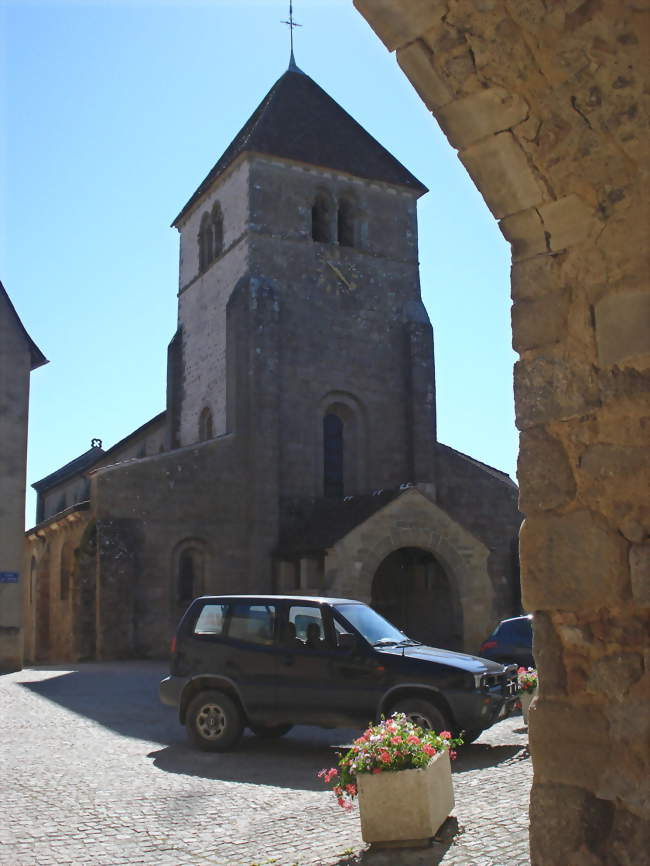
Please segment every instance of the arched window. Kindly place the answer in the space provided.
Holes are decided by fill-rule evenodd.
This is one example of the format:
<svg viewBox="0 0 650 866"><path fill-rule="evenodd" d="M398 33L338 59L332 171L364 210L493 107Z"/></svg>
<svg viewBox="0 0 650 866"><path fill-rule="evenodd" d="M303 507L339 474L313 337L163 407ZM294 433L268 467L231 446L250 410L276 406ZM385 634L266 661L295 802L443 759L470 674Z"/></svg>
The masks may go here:
<svg viewBox="0 0 650 866"><path fill-rule="evenodd" d="M201 547L201 542L195 542L182 547L178 553L175 580L175 599L178 606L186 607L192 600L203 592L204 560L204 553Z"/></svg>
<svg viewBox="0 0 650 866"><path fill-rule="evenodd" d="M323 480L324 496L331 498L342 498L344 493L344 455L343 451L344 443L344 425L342 419L337 414L329 413L323 417Z"/></svg>
<svg viewBox="0 0 650 866"><path fill-rule="evenodd" d="M337 233L339 245L343 246L354 247L356 239L355 224L355 207L352 201L347 198L342 198L339 203L337 217Z"/></svg>
<svg viewBox="0 0 650 866"><path fill-rule="evenodd" d="M214 437L213 428L213 422L211 410L207 407L205 407L201 412L199 419L199 441L206 441Z"/></svg>
<svg viewBox="0 0 650 866"><path fill-rule="evenodd" d="M211 212L212 232L212 250L213 260L219 256L223 250L223 218L220 203L216 202L213 207Z"/></svg>
<svg viewBox="0 0 650 866"><path fill-rule="evenodd" d="M319 193L316 198L312 207L312 237L314 241L329 243L333 241L332 232L332 204L330 198L323 193Z"/></svg>
<svg viewBox="0 0 650 866"><path fill-rule="evenodd" d="M199 233L199 269L201 273L209 267L213 259L213 232L211 216L207 211L202 216Z"/></svg>

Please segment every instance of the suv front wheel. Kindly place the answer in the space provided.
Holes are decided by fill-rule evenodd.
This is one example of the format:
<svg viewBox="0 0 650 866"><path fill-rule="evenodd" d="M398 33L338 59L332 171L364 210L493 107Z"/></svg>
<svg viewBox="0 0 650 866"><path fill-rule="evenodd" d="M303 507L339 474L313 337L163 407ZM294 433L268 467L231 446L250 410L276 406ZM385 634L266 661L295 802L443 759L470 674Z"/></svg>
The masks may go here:
<svg viewBox="0 0 650 866"><path fill-rule="evenodd" d="M208 751L221 751L229 749L240 739L244 726L241 711L232 699L224 693L216 690L199 692L189 703L186 716L186 726L190 737L199 748Z"/></svg>
<svg viewBox="0 0 650 866"><path fill-rule="evenodd" d="M425 730L431 730L438 733L444 730L450 730L450 725L441 711L432 703L425 699L417 697L410 698L406 697L399 701L392 707L391 712L395 712L404 713L411 722L416 725Z"/></svg>

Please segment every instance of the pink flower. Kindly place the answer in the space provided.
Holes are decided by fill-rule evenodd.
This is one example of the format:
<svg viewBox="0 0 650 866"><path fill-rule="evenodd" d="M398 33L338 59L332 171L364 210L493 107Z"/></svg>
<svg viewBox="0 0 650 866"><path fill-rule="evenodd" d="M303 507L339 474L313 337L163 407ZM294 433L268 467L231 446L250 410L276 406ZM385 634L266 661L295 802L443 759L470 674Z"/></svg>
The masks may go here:
<svg viewBox="0 0 650 866"><path fill-rule="evenodd" d="M430 744L426 744L423 746L423 750L427 755L432 756L432 755L436 754L436 749L432 746Z"/></svg>
<svg viewBox="0 0 650 866"><path fill-rule="evenodd" d="M440 732L439 736L444 739L451 739L451 734L449 731L445 730Z"/></svg>
<svg viewBox="0 0 650 866"><path fill-rule="evenodd" d="M454 750L450 750L449 753L450 759L452 760L456 759L457 755L457 752Z"/></svg>
<svg viewBox="0 0 650 866"><path fill-rule="evenodd" d="M401 740L399 736L395 736L391 738L391 743L395 745L399 745L401 742Z"/></svg>
<svg viewBox="0 0 650 866"><path fill-rule="evenodd" d="M416 744L420 744L421 740L417 736L413 735L410 735L407 739L408 744L409 743Z"/></svg>
<svg viewBox="0 0 650 866"><path fill-rule="evenodd" d="M341 797L338 797L337 800L339 806L343 808L346 808L346 804L345 800Z"/></svg>
<svg viewBox="0 0 650 866"><path fill-rule="evenodd" d="M390 763L391 759L390 755L387 751L383 750L385 751L380 752L380 760L384 763Z"/></svg>
<svg viewBox="0 0 650 866"><path fill-rule="evenodd" d="M346 792L352 796L355 796L357 793L357 789L355 785L353 784L347 784L345 788Z"/></svg>
<svg viewBox="0 0 650 866"><path fill-rule="evenodd" d="M338 797L342 796L343 792L343 790L341 786L337 785L333 789L334 794Z"/></svg>

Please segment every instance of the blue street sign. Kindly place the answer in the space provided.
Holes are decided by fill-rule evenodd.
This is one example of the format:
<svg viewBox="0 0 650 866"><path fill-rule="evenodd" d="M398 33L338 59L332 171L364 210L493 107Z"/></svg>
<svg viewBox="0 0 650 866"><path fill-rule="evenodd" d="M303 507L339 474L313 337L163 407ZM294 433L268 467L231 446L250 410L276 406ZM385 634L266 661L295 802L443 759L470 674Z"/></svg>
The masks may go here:
<svg viewBox="0 0 650 866"><path fill-rule="evenodd" d="M19 572L0 571L0 583L17 583L19 578Z"/></svg>

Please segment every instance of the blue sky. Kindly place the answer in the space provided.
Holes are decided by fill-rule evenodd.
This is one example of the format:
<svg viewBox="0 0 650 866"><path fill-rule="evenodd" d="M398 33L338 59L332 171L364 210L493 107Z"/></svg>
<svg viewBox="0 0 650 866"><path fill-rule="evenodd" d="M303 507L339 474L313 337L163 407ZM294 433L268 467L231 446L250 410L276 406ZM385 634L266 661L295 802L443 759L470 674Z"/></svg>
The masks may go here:
<svg viewBox="0 0 650 866"><path fill-rule="evenodd" d="M0 197L0 276L30 334L51 362L32 375L28 468L28 485L89 448L91 437L100 437L108 447L164 408L166 348L176 326L178 235L169 224L288 63L287 2L236 0L0 0ZM294 15L303 26L296 31L296 62L431 189L419 204L422 295L435 329L439 440L514 475L517 443L513 417L511 344L509 317L509 250L487 208L445 138L390 54L348 0L295 0ZM34 499L29 495L27 525L34 523Z"/></svg>

